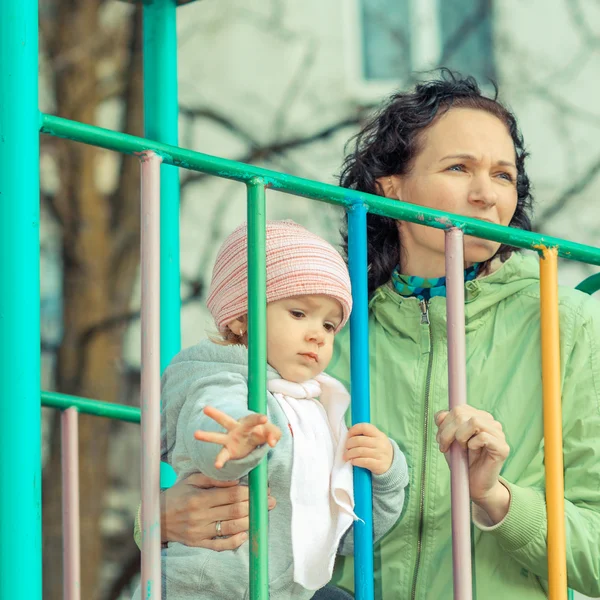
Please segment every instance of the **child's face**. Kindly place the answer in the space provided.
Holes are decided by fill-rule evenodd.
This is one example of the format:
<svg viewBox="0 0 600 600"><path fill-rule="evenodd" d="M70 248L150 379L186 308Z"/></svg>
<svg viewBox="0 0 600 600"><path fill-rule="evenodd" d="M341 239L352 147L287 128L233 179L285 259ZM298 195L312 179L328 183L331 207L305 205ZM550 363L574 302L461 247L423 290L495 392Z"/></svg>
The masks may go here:
<svg viewBox="0 0 600 600"><path fill-rule="evenodd" d="M331 297L320 295L306 295L272 302L267 305L267 359L269 364L278 371L282 378L294 382L302 382L312 378L325 370L331 360L335 331L343 319L343 311L340 303Z"/></svg>

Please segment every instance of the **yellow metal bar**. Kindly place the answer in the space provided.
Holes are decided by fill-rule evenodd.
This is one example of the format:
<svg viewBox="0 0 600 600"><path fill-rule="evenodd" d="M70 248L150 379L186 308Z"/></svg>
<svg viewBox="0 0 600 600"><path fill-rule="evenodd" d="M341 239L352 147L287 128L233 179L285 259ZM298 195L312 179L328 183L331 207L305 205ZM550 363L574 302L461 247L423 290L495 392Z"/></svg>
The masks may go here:
<svg viewBox="0 0 600 600"><path fill-rule="evenodd" d="M540 263L541 321L542 365L543 387L546 496L548 523L548 552L549 596L550 600L567 600L566 541L564 501L564 483L560 359L559 315L558 304L558 270L557 265L558 253L556 248L543 248Z"/></svg>

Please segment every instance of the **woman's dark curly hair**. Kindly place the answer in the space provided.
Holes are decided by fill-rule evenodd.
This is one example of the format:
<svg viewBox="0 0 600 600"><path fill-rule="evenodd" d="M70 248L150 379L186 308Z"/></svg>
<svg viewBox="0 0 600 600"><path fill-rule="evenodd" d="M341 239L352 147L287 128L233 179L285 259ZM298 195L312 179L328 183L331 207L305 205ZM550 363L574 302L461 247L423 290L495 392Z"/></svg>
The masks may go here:
<svg viewBox="0 0 600 600"><path fill-rule="evenodd" d="M509 226L531 231L530 215L533 201L524 164L527 153L514 115L497 101L497 87L493 99L483 96L474 77L464 77L447 69L442 69L441 78L418 84L412 92L400 92L393 95L372 119L349 143L353 143L353 151L346 156L340 178L340 186L378 195L384 195L376 179L388 176L408 173L416 156L420 151L421 134L437 117L453 107L483 110L497 117L507 126L515 147L517 174L517 208ZM368 257L368 286L370 295L380 286L388 282L394 269L398 264L402 249L396 220L369 213L367 217ZM502 244L496 255L505 260L516 248ZM347 255L347 218L342 229L343 247Z"/></svg>

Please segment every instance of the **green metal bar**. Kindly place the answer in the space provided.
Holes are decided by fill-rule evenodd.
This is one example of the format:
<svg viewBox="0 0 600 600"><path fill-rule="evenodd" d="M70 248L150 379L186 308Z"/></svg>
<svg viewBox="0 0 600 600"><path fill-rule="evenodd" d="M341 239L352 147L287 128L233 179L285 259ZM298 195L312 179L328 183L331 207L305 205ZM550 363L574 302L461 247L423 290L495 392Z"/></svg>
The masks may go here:
<svg viewBox="0 0 600 600"><path fill-rule="evenodd" d="M591 295L600 289L600 273L595 273L597 274L592 275L581 282L576 288L576 289Z"/></svg>
<svg viewBox="0 0 600 600"><path fill-rule="evenodd" d="M0 598L23 598L38 600L42 598L41 464L40 358L39 173L38 48L38 0L1 0L0 5L0 285L2 289L0 296L0 449L3 460L0 475Z"/></svg>
<svg viewBox="0 0 600 600"><path fill-rule="evenodd" d="M140 409L135 407L100 401L86 398L46 391L42 391L41 396L41 402L43 406L64 410L73 407L80 413L135 423L140 423Z"/></svg>
<svg viewBox="0 0 600 600"><path fill-rule="evenodd" d="M150 139L176 146L178 142L177 38L176 31L176 0L153 0L143 6L144 112L145 136ZM161 280L160 303L161 338L161 372L167 367L174 355L179 352L181 343L180 324L180 303L179 194L179 170L163 163L161 167L161 239L160 260Z"/></svg>
<svg viewBox="0 0 600 600"><path fill-rule="evenodd" d="M297 177L168 145L75 122L49 115L42 115L42 132L60 137L74 140L129 154L141 152L148 149L153 150L162 157L165 163L203 172L220 177L248 183L258 176L267 186L275 190L347 207L357 203L367 204L369 212L443 229L453 227L460 228L465 234L493 240L513 246L540 251L541 247L557 247L559 256L573 260L600 265L600 248L585 245L558 238L501 226L436 210Z"/></svg>
<svg viewBox="0 0 600 600"><path fill-rule="evenodd" d="M265 186L263 179L255 178L248 183L247 221L248 233L248 323L249 349L249 398L248 405L250 410L266 415L267 409L266 367L267 361L266 324L266 209ZM249 475L250 495L250 600L268 600L269 595L268 578L268 461L264 459Z"/></svg>

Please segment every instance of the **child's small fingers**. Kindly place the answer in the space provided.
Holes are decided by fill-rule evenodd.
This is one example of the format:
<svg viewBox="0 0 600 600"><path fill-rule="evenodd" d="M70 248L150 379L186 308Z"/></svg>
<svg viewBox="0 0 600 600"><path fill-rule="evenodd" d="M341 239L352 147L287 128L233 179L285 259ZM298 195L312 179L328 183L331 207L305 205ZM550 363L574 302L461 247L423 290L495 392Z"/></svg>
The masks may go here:
<svg viewBox="0 0 600 600"><path fill-rule="evenodd" d="M237 425L237 421L225 413L214 407L210 406L206 406L204 409L204 413L208 416L226 429L229 430Z"/></svg>
<svg viewBox="0 0 600 600"><path fill-rule="evenodd" d="M269 430L278 441L281 437L282 433L280 429L280 428L273 424L270 424L267 426Z"/></svg>
<svg viewBox="0 0 600 600"><path fill-rule="evenodd" d="M373 458L377 457L378 453L377 449L373 448L356 447L348 450L344 453L344 458L347 462L353 460L357 458Z"/></svg>
<svg viewBox="0 0 600 600"><path fill-rule="evenodd" d="M215 468L220 469L230 460L231 456L229 450L225 447L223 447L217 456L215 460Z"/></svg>
<svg viewBox="0 0 600 600"><path fill-rule="evenodd" d="M240 423L247 429L251 429L257 426L267 423L267 416L263 414L251 414L241 419L240 418Z"/></svg>
<svg viewBox="0 0 600 600"><path fill-rule="evenodd" d="M272 424L265 425L265 430L267 442L270 447L274 447L281 438L281 430L276 426Z"/></svg>
<svg viewBox="0 0 600 600"><path fill-rule="evenodd" d="M353 466L367 469L371 471L377 469L378 463L377 459L371 458L357 458L350 461Z"/></svg>
<svg viewBox="0 0 600 600"><path fill-rule="evenodd" d="M227 439L227 434L215 432L209 432L201 430L194 431L194 436L196 440L207 442L220 444L224 444Z"/></svg>
<svg viewBox="0 0 600 600"><path fill-rule="evenodd" d="M347 440L346 447L348 449L358 447L366 447L375 448L378 443L377 439L367 436L363 435L359 435L350 438Z"/></svg>
<svg viewBox="0 0 600 600"><path fill-rule="evenodd" d="M348 432L348 437L361 436L371 436L371 437L379 435L380 431L373 425L365 422L366 423L359 423L351 427Z"/></svg>

